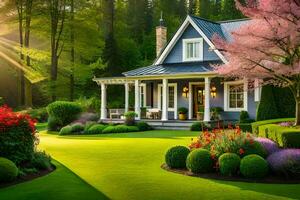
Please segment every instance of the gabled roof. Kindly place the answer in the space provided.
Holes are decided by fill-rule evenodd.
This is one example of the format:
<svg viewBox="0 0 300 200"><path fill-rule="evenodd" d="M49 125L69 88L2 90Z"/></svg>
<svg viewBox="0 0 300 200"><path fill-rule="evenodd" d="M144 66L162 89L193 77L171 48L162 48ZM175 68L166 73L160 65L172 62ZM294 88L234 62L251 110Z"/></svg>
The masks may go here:
<svg viewBox="0 0 300 200"><path fill-rule="evenodd" d="M205 61L203 62L192 62L186 63L188 62L178 63L166 64L158 65L154 65L140 68L123 73L123 75L127 77L130 76L130 77L135 76L149 76L160 75L181 74L185 74L204 73L211 72L212 70L211 64L219 64L222 62L220 61L213 61L215 62L209 61Z"/></svg>

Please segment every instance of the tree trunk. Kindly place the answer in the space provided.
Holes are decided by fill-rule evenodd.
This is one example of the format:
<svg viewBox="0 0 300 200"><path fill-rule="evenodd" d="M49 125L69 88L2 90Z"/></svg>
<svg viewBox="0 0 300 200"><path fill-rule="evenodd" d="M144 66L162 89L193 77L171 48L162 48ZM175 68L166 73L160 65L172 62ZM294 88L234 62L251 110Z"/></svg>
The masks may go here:
<svg viewBox="0 0 300 200"><path fill-rule="evenodd" d="M26 108L31 108L33 107L32 96L32 85L30 81L26 79L25 82L25 104Z"/></svg>
<svg viewBox="0 0 300 200"><path fill-rule="evenodd" d="M31 20L32 4L32 0L27 0L26 3L26 8L25 13L26 11L25 27L25 46L28 50L29 47L30 37L30 30ZM29 67L30 65L30 57L28 54L26 57L26 62Z"/></svg>
<svg viewBox="0 0 300 200"><path fill-rule="evenodd" d="M296 126L300 125L300 98L297 98L296 100L296 104L295 119L295 126Z"/></svg>
<svg viewBox="0 0 300 200"><path fill-rule="evenodd" d="M56 99L56 88L57 72L58 62L58 58L56 54L57 53L53 53L52 55L51 62L51 89L52 97L52 101L55 101Z"/></svg>
<svg viewBox="0 0 300 200"><path fill-rule="evenodd" d="M71 25L70 29L71 39L70 37L71 43L71 65L70 82L70 101L73 101L74 99L74 74L75 56L75 51L74 44L75 40L74 27L74 0L71 0Z"/></svg>

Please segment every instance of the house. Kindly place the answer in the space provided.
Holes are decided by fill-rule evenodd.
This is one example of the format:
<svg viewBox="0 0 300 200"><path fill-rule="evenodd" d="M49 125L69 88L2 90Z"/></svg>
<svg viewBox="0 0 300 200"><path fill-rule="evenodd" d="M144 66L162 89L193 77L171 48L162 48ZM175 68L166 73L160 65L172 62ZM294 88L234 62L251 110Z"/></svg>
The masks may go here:
<svg viewBox="0 0 300 200"><path fill-rule="evenodd" d="M163 20L160 21L160 25L156 29L156 34L157 58L151 66L144 67L123 73L123 77L96 78L92 79L101 87L101 120L107 119L106 98L106 86L112 84L123 84L125 87L125 111L128 111L129 86L134 86L135 96L135 111L137 114L137 119L141 119L141 107L152 108L161 111L161 121L178 120L178 107L186 107L188 110L188 120L194 120L199 110L204 111L203 121L208 122L211 120L210 108L215 107L222 107L224 111L222 114L222 119L237 120L241 111L247 111L251 118L255 118L257 103L260 98L260 89L248 90L248 83L246 79L241 81L230 81L226 80L213 71L211 65L216 64L227 63L226 59L222 53L216 49L212 41L213 34L218 34L228 41L232 40L230 33L249 21L247 19L221 22L213 22L200 18L192 16L187 16L185 20L167 45L167 29L163 24Z"/></svg>

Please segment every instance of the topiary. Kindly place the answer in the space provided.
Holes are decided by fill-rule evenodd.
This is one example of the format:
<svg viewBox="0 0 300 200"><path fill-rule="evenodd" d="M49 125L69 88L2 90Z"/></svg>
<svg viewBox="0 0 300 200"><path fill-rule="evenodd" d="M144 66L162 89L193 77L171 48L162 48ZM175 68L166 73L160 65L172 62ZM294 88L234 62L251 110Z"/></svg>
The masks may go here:
<svg viewBox="0 0 300 200"><path fill-rule="evenodd" d="M241 111L240 114L240 121L239 119L240 123L248 123L249 118L250 119L249 115L247 111Z"/></svg>
<svg viewBox="0 0 300 200"><path fill-rule="evenodd" d="M192 172L195 173L206 173L212 171L213 167L213 163L214 164L209 151L205 149L196 149L189 153L186 163L188 169Z"/></svg>
<svg viewBox="0 0 300 200"><path fill-rule="evenodd" d="M141 121L137 123L136 126L138 127L139 131L147 131L152 129L152 128L148 123Z"/></svg>
<svg viewBox="0 0 300 200"><path fill-rule="evenodd" d="M240 165L240 158L237 154L233 153L225 153L221 155L218 160L219 164L219 167L221 174L229 176L231 176L237 173Z"/></svg>
<svg viewBox="0 0 300 200"><path fill-rule="evenodd" d="M69 126L66 126L62 128L61 129L59 133L59 135L71 135L72 133L72 126L68 125Z"/></svg>
<svg viewBox="0 0 300 200"><path fill-rule="evenodd" d="M170 148L165 155L165 161L167 165L171 168L185 168L186 166L186 161L187 157L190 152L190 151L187 147L181 146L177 146Z"/></svg>
<svg viewBox="0 0 300 200"><path fill-rule="evenodd" d="M0 182L8 182L12 181L17 177L18 173L18 169L15 164L11 161L5 158L1 157L0 158Z"/></svg>
<svg viewBox="0 0 300 200"><path fill-rule="evenodd" d="M83 131L84 129L84 125L80 123L76 123L71 125L72 129L72 133L79 133Z"/></svg>
<svg viewBox="0 0 300 200"><path fill-rule="evenodd" d="M106 126L102 124L96 124L92 126L88 129L87 134L99 134L103 133L103 130L108 126Z"/></svg>
<svg viewBox="0 0 300 200"><path fill-rule="evenodd" d="M279 116L273 93L273 91L272 86L268 85L267 86L263 86L262 90L261 99L258 107L257 114L257 121L261 121L263 120L279 118Z"/></svg>
<svg viewBox="0 0 300 200"><path fill-rule="evenodd" d="M265 159L258 155L252 154L253 155L248 155L243 158L242 159L240 165L240 170L241 174L247 178L250 178L257 179L265 177L268 173L269 169L267 161Z"/></svg>
<svg viewBox="0 0 300 200"><path fill-rule="evenodd" d="M243 151L244 149L244 154L241 155L244 156L252 154L255 154L260 156L264 158L266 158L268 154L266 150L258 141L254 141L250 140L250 141L245 142L242 147Z"/></svg>

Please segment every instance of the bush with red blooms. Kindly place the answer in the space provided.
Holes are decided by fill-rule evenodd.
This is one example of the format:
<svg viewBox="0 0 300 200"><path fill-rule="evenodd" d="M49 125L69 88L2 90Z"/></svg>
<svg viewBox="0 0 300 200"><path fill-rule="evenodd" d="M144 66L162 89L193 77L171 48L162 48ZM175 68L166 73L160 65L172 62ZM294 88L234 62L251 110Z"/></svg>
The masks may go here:
<svg viewBox="0 0 300 200"><path fill-rule="evenodd" d="M34 154L35 147L38 141L35 132L36 132L35 125L36 121L32 119L29 115L25 114L16 113L12 111L12 109L5 105L0 108L0 157L4 157L9 159L18 165L20 165L31 160Z"/></svg>
<svg viewBox="0 0 300 200"><path fill-rule="evenodd" d="M261 153L263 154L267 153L263 150L263 147L260 148L260 144L255 141L253 136L249 133L243 133L239 127L233 128L229 125L229 129L225 130L219 128L213 129L210 133L208 130L204 131L197 139L192 139L192 143L189 146L191 150L199 148L203 148L209 150L213 159L216 160L224 153L235 153L243 157L251 153L260 154L260 150L264 152Z"/></svg>

